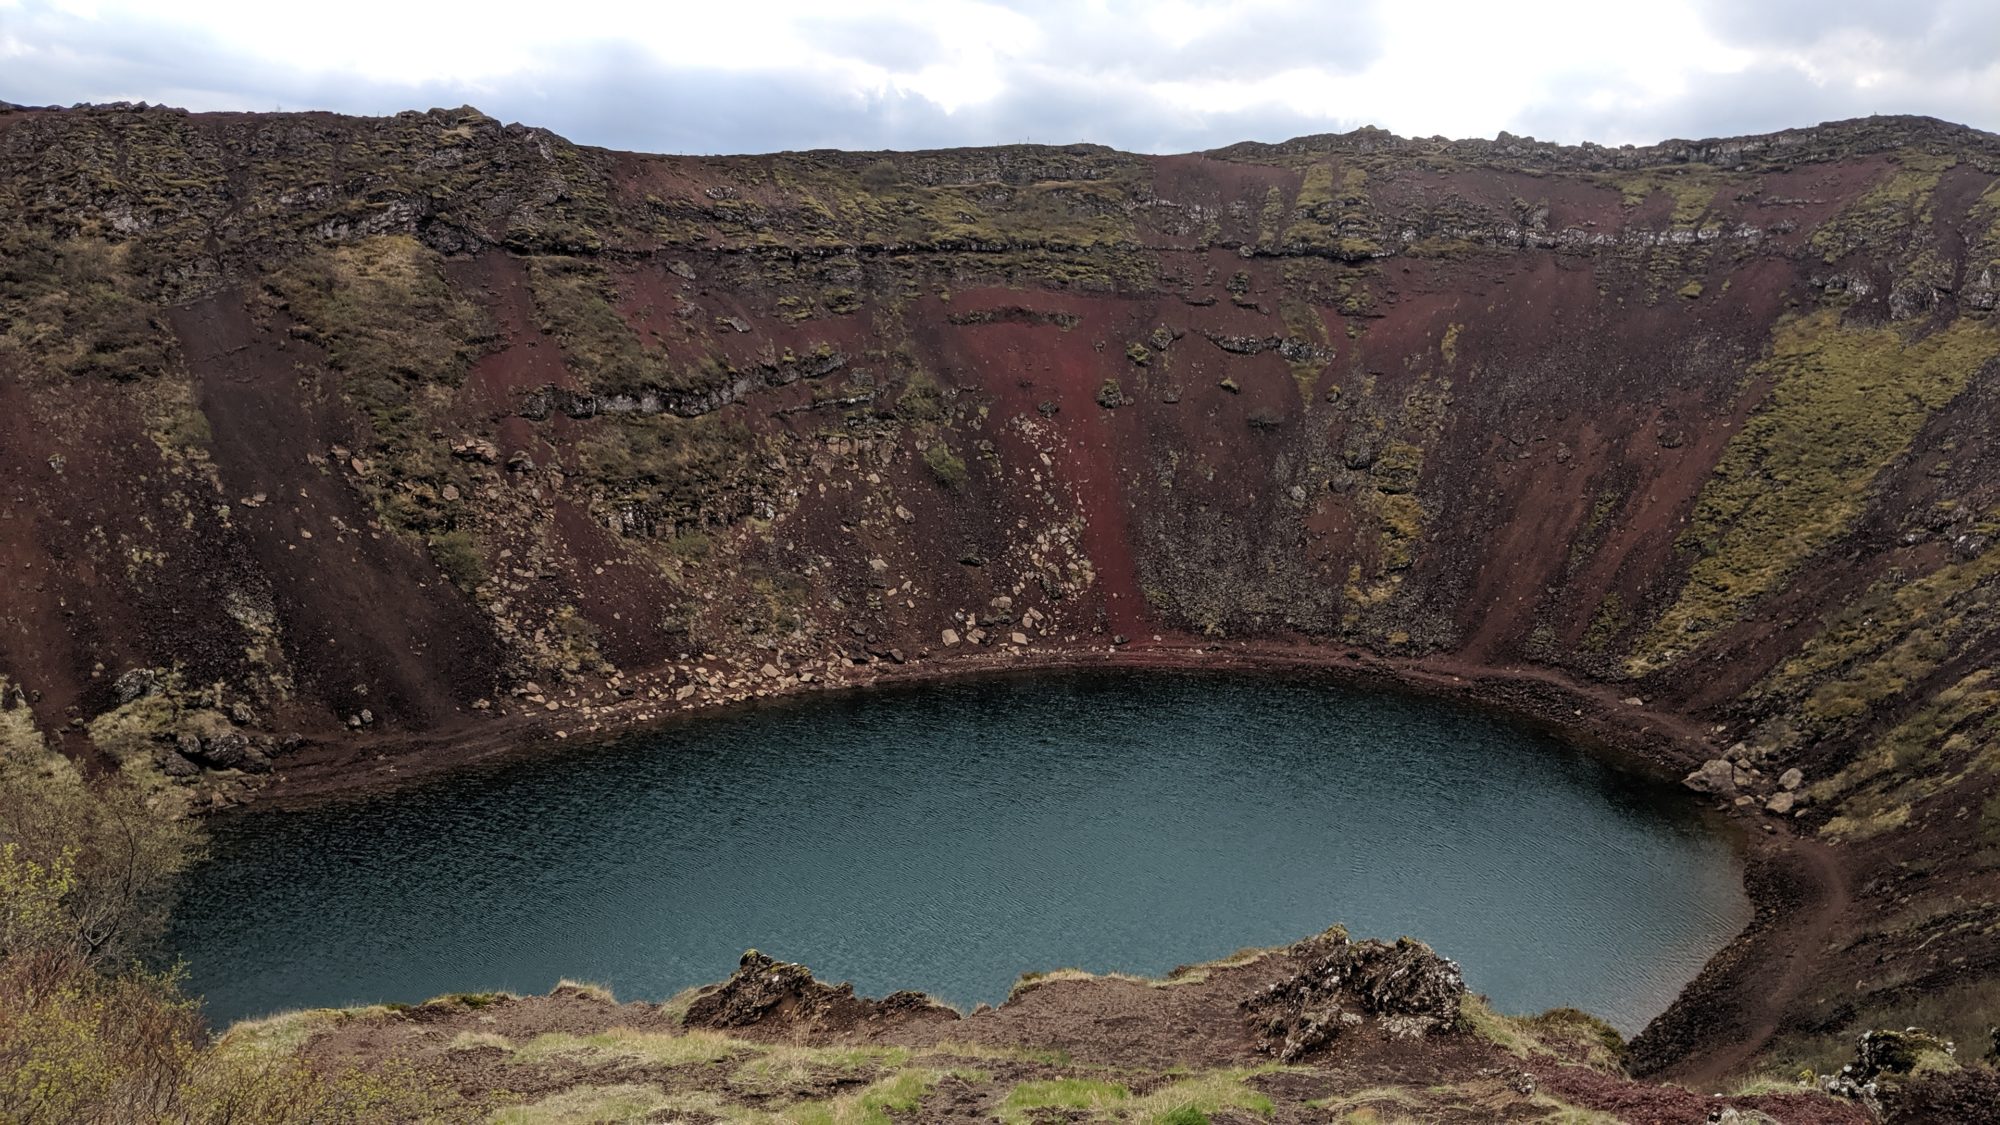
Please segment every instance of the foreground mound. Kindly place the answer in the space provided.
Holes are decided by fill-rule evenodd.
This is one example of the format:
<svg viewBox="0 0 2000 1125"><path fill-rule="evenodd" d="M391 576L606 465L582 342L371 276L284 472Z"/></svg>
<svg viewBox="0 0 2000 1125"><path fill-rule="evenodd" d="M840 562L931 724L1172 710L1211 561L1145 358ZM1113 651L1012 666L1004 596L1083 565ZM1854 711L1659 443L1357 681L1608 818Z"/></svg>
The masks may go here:
<svg viewBox="0 0 2000 1125"><path fill-rule="evenodd" d="M898 1120L1196 1122L1221 1121L1691 1123L1721 1120L1859 1125L1872 1119L1861 1103L1797 1086L1717 1098L1625 1077L1617 1034L1584 1014L1563 1010L1528 1019L1499 1016L1463 988L1456 966L1417 942L1354 942L1338 928L1283 949L1251 952L1150 980L1064 971L1027 977L1005 1004L962 1016L911 992L871 1001L816 980L807 969L751 951L731 978L662 1005L616 1002L601 989L567 984L546 997L458 996L412 1008L306 1012L236 1028L223 1043L296 1042L315 1066L329 1072L394 1068L413 1090L430 1090L421 1112L445 1118L512 1122L631 1121L889 1122Z"/></svg>

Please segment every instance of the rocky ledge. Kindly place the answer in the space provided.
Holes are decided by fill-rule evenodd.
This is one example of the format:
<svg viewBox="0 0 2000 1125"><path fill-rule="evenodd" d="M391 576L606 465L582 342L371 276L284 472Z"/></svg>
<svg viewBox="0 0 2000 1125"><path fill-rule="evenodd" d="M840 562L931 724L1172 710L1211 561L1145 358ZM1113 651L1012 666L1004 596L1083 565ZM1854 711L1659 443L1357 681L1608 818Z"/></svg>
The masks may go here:
<svg viewBox="0 0 2000 1125"><path fill-rule="evenodd" d="M445 1118L521 1121L899 1121L1328 1122L1625 1122L1653 1125L1724 1121L1816 1125L1973 1120L1996 1105L1990 1070L1962 1066L1951 1045L1921 1033L1871 1033L1846 1071L1713 1096L1627 1077L1618 1034L1585 1014L1564 1008L1529 1018L1500 1015L1466 988L1456 965L1417 941L1354 941L1339 926L1285 948L1248 951L1151 980L1070 970L1026 976L1005 1003L962 1014L911 991L874 1001L817 980L806 967L749 951L731 978L660 1004L616 1002L605 989L566 983L547 996L455 995L412 1008L312 1011L237 1026L223 1038L223 1050L294 1041L317 1068L389 1068L436 1095L424 1104Z"/></svg>

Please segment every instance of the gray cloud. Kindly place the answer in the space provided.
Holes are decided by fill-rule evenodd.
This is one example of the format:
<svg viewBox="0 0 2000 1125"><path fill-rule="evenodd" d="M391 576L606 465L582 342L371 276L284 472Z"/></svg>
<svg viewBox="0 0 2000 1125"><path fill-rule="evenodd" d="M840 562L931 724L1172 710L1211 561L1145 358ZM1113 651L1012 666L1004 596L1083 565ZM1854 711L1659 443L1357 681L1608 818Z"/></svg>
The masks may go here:
<svg viewBox="0 0 2000 1125"><path fill-rule="evenodd" d="M670 152L729 152L821 148L933 148L973 144L1098 142L1138 151L1186 151L1219 146L1247 138L1271 140L1356 125L1273 105L1190 117L1173 114L1138 88L1040 67L1015 74L999 97L950 112L918 94L896 91L858 95L826 89L809 75L692 70L667 71L620 63L617 53L596 52L587 66L556 66L552 73L564 76L528 90L498 92L480 103L491 114L544 124L563 134L613 147Z"/></svg>
<svg viewBox="0 0 2000 1125"><path fill-rule="evenodd" d="M802 21L800 28L807 38L832 53L893 71L914 72L944 54L944 45L931 30L904 21L875 16L860 19L819 16Z"/></svg>
<svg viewBox="0 0 2000 1125"><path fill-rule="evenodd" d="M541 47L533 71L495 82L373 81L273 64L169 17L87 20L44 6L0 10L0 51L9 39L32 49L4 61L0 98L33 104L128 98L207 109L323 108L364 114L471 103L503 119L542 125L584 143L639 150L702 153L814 148L914 148L997 143L1094 141L1136 151L1183 151L1352 128L1369 120L1270 102L1226 111L1171 105L1148 92L1148 84L1174 79L1250 83L1291 68L1354 76L1375 65L1423 66L1423 60L1388 60L1377 2L1331 5L1296 0L1238 7L1215 28L1184 43L1120 9L1055 0L1007 0L1007 6L1043 29L1045 42L1029 57L1006 60L997 94L953 111L900 86L858 91L817 70L667 66L639 46L614 40ZM1762 51L1750 69L1697 83L1676 97L1653 97L1632 83L1614 57L1544 60L1546 97L1502 124L1510 131L1561 140L1643 141L1764 131L1875 112L1926 113L1987 128L2000 127L2000 5L1986 0L1914 0L1895 9L1854 0L1779 0L1758 4L1700 0L1711 32L1727 43ZM946 52L933 33L916 23L879 16L861 20L827 14L804 25L805 35L821 50L897 73L913 73ZM1798 63L1841 35L1864 38L1872 86L1842 74L1808 74ZM1437 132L1417 121L1405 131Z"/></svg>
<svg viewBox="0 0 2000 1125"><path fill-rule="evenodd" d="M1925 57L1958 65L1992 64L2000 50L2000 7L1987 0L1827 0L1697 0L1705 23L1721 37L1740 44L1800 48L1846 33L1861 32L1888 48L1891 54L1908 59L1920 52ZM1948 60L1940 60L1939 51L1948 52Z"/></svg>
<svg viewBox="0 0 2000 1125"><path fill-rule="evenodd" d="M1004 6L1033 20L1050 38L1043 62L1051 67L1153 80L1248 79L1297 68L1313 68L1333 73L1357 72L1382 55L1381 17L1374 3L1316 3L1311 0L1276 0L1258 5L1237 5L1218 27L1185 43L1174 43L1170 28L1164 33L1122 9L1099 8L1069 0L1012 0Z"/></svg>
<svg viewBox="0 0 2000 1125"><path fill-rule="evenodd" d="M1614 64L1573 71L1554 84L1549 99L1522 112L1524 131L1553 139L1690 139L1760 133L1873 114L1922 114L1990 130L2000 129L2000 5L1988 0L1905 0L1892 4L1860 0L1698 0L1712 34L1733 47L1772 49L1743 71L1705 78L1677 97L1647 104ZM1851 60L1860 68L1850 74L1810 64ZM1591 109L1590 96L1607 93L1616 109Z"/></svg>

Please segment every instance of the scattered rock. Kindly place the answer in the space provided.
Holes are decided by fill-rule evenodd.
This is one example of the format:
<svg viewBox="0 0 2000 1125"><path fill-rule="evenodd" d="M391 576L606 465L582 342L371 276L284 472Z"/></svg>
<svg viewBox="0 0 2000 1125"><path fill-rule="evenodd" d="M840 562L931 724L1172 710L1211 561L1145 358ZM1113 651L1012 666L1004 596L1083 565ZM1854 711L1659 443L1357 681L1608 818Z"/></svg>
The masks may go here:
<svg viewBox="0 0 2000 1125"><path fill-rule="evenodd" d="M1783 1125L1778 1120L1758 1110L1733 1107L1721 1107L1709 1114L1707 1121L1713 1123L1729 1123L1729 1125Z"/></svg>
<svg viewBox="0 0 2000 1125"><path fill-rule="evenodd" d="M205 738L183 733L177 740L178 754L169 751L165 756L167 769L172 773L171 759L178 757L215 769L232 769L252 773L268 772L271 767L269 751L271 744L267 738L253 738L232 732Z"/></svg>
<svg viewBox="0 0 2000 1125"><path fill-rule="evenodd" d="M1738 767L1727 760L1718 758L1705 761L1702 766L1686 775L1683 780L1684 786L1697 792L1723 796L1734 796L1739 790Z"/></svg>
<svg viewBox="0 0 2000 1125"><path fill-rule="evenodd" d="M1786 770L1779 776L1779 785L1786 790L1797 790L1803 784L1803 774L1801 770L1795 767Z"/></svg>
<svg viewBox="0 0 2000 1125"><path fill-rule="evenodd" d="M1765 811L1774 815L1787 815L1791 813L1796 805L1797 801L1796 795L1789 791L1782 791L1769 798L1765 804Z"/></svg>
<svg viewBox="0 0 2000 1125"><path fill-rule="evenodd" d="M452 443L452 455L461 460L479 460L485 464L498 464L500 460L500 447L485 438L465 438Z"/></svg>
<svg viewBox="0 0 2000 1125"><path fill-rule="evenodd" d="M152 694L160 684L160 673L154 668L139 668L127 671L115 679L112 686L116 703L121 706Z"/></svg>
<svg viewBox="0 0 2000 1125"><path fill-rule="evenodd" d="M955 629L945 628L941 634L941 641L945 646L950 647L956 646L962 642L960 636Z"/></svg>

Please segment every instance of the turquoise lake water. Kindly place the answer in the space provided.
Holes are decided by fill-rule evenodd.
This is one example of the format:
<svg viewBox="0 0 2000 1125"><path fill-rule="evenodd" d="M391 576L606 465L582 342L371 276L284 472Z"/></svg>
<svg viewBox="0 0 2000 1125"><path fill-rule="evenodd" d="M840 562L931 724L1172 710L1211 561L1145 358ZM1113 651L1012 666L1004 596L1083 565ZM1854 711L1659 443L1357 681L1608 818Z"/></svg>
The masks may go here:
<svg viewBox="0 0 2000 1125"><path fill-rule="evenodd" d="M463 773L393 793L297 811L254 811L217 822L212 857L190 876L171 939L216 1023L290 1008L421 999L452 990L546 991L562 976L605 983L624 999L656 999L727 976L746 947L810 964L824 980L852 979L864 995L917 988L964 1007L1001 1000L1021 972L1068 966L1149 974L1345 924L1358 936L1416 935L1462 964L1469 984L1509 1012L1580 1006L1636 1033L1750 917L1733 852L1683 798L1534 731L1433 700L1337 688L1311 679L1164 673L1089 673L952 683L790 701Z"/></svg>

